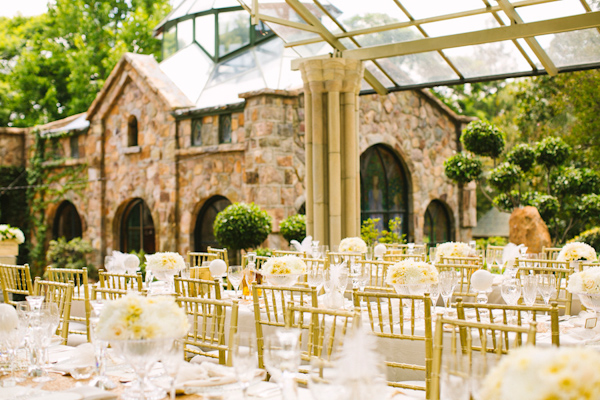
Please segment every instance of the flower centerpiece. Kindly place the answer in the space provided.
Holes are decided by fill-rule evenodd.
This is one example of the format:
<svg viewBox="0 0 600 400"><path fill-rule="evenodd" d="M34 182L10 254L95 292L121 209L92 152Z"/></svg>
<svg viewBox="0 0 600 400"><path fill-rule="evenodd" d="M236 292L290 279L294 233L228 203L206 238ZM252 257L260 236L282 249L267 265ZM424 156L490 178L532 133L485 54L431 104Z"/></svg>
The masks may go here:
<svg viewBox="0 0 600 400"><path fill-rule="evenodd" d="M442 258L451 257L467 257L471 255L472 248L466 243L460 242L447 242L437 246L436 250L435 263L439 263Z"/></svg>
<svg viewBox="0 0 600 400"><path fill-rule="evenodd" d="M492 369L483 382L479 398L483 400L501 400L505 399L526 400L559 399L563 400L596 399L600 398L600 375L596 374L600 366L600 354L583 347L562 347L558 348L522 347L512 351L506 356Z"/></svg>
<svg viewBox="0 0 600 400"><path fill-rule="evenodd" d="M25 237L23 233L19 228L13 227L7 224L0 224L0 256L14 256L18 255L18 245L24 243Z"/></svg>
<svg viewBox="0 0 600 400"><path fill-rule="evenodd" d="M395 264L388 268L385 282L394 287L399 294L423 294L428 285L438 284L438 271L433 265L412 259L406 259Z"/></svg>
<svg viewBox="0 0 600 400"><path fill-rule="evenodd" d="M588 308L600 313L600 268L590 268L580 272L575 272L570 276L568 281L567 290L572 293L578 295L583 305Z"/></svg>
<svg viewBox="0 0 600 400"><path fill-rule="evenodd" d="M291 286L297 281L300 275L305 274L307 268L305 263L301 258L290 255L277 257L272 257L265 262L262 267L262 275L265 276L268 282L273 285L284 286Z"/></svg>
<svg viewBox="0 0 600 400"><path fill-rule="evenodd" d="M591 246L585 243L581 242L575 242L567 244L562 248L557 257L557 261L567 261L565 262L585 260L590 261L596 261L597 257L595 249Z"/></svg>
<svg viewBox="0 0 600 400"><path fill-rule="evenodd" d="M110 342L111 346L129 363L136 373L136 380L123 393L123 398L132 399L159 399L164 397L165 391L148 379L149 368L172 346L173 341L187 334L189 325L186 313L176 304L174 298L165 296L145 297L132 294L106 303L101 312L95 331L95 338Z"/></svg>
<svg viewBox="0 0 600 400"><path fill-rule="evenodd" d="M158 280L167 282L172 288L173 284L173 277L180 271L186 268L185 262L183 258L180 254L173 252L159 252L151 255L146 255L146 271L150 271Z"/></svg>
<svg viewBox="0 0 600 400"><path fill-rule="evenodd" d="M358 237L348 237L350 238L345 238L340 242L338 252L344 252L363 253L367 251L367 246L365 242L362 238Z"/></svg>

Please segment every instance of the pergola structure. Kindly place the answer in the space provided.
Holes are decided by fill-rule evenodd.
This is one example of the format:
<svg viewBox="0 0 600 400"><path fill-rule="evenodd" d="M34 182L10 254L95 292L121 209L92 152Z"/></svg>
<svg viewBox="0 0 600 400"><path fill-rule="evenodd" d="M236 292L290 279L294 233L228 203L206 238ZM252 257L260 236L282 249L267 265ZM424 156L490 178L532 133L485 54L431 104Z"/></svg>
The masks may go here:
<svg viewBox="0 0 600 400"><path fill-rule="evenodd" d="M264 22L291 47L304 56L292 62L292 68L302 71L306 113L306 204L308 233L323 243L338 244L341 238L360 235L360 198L357 108L359 92L384 95L391 91L545 74L553 75L562 72L600 67L600 0L366 0L237 0L251 14L253 23Z"/></svg>

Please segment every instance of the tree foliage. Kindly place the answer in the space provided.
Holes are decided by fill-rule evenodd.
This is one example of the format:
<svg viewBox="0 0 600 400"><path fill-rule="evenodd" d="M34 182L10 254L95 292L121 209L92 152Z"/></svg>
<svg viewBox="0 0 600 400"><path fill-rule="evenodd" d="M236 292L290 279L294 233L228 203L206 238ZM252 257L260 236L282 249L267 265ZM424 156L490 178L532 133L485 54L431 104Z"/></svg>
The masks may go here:
<svg viewBox="0 0 600 400"><path fill-rule="evenodd" d="M249 204L243 203L233 203L217 214L213 227L215 237L220 244L229 249L235 250L255 248L259 246L265 240L272 229L272 220L266 211L262 210L253 203Z"/></svg>
<svg viewBox="0 0 600 400"><path fill-rule="evenodd" d="M486 156L495 159L503 152L505 145L504 135L499 129L487 122L483 121L474 121L469 123L461 136L461 140L466 150L480 156Z"/></svg>
<svg viewBox="0 0 600 400"><path fill-rule="evenodd" d="M151 31L170 10L169 0L57 0L49 3L47 14L26 18L18 16L11 19L0 17L0 126L30 126L55 120L87 110L118 60L127 51L138 53L160 55L160 41L152 37Z"/></svg>
<svg viewBox="0 0 600 400"><path fill-rule="evenodd" d="M482 175L482 165L481 161L465 153L459 153L449 158L444 162L445 172L447 177L458 184L464 184L477 179Z"/></svg>
<svg viewBox="0 0 600 400"><path fill-rule="evenodd" d="M280 224L280 233L290 244L291 240L297 240L298 242L302 242L306 236L306 219L305 215L301 214L297 214L289 217L283 220Z"/></svg>

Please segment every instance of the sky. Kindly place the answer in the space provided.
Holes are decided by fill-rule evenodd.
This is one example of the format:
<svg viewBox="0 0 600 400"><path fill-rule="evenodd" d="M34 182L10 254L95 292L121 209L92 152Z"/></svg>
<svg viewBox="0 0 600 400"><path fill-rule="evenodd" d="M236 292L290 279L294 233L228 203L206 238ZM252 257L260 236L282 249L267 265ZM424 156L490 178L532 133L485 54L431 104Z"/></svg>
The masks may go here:
<svg viewBox="0 0 600 400"><path fill-rule="evenodd" d="M41 14L46 12L48 0L0 0L0 16L11 17L15 16L19 13L24 16L32 16Z"/></svg>

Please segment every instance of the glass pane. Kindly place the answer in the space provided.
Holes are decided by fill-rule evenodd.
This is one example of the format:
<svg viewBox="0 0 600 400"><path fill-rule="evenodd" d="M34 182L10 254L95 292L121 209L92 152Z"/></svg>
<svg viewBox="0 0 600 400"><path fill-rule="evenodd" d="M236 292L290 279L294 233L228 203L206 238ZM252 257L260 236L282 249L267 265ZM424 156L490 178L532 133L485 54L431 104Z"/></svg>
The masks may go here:
<svg viewBox="0 0 600 400"><path fill-rule="evenodd" d="M391 0L369 0L368 7L364 2L343 0L333 0L329 1L321 1L325 6L337 10L339 15L335 18L342 23L346 30L362 29L394 23L408 21L407 17L397 5Z"/></svg>
<svg viewBox="0 0 600 400"><path fill-rule="evenodd" d="M365 64L365 68L373 74L378 81L386 87L391 87L395 86L393 82L384 74L380 68L376 66L374 62L369 60L364 63Z"/></svg>
<svg viewBox="0 0 600 400"><path fill-rule="evenodd" d="M300 46L296 46L292 49L302 57L309 57L313 56L326 54L333 53L333 48L327 43L323 42L319 42L313 44Z"/></svg>
<svg viewBox="0 0 600 400"><path fill-rule="evenodd" d="M283 1L271 1L259 0L259 9L260 13L271 16L284 19L292 22L307 23L304 19L297 14L295 10ZM311 10L315 8L313 4L304 4L308 6L312 5L313 7Z"/></svg>
<svg viewBox="0 0 600 400"><path fill-rule="evenodd" d="M459 78L450 67L437 52L422 53L409 55L378 60L382 68L400 85L420 84L430 82L442 82Z"/></svg>
<svg viewBox="0 0 600 400"><path fill-rule="evenodd" d="M527 55L534 64L539 68L544 68L535 54L531 49L531 48L526 42L524 39L517 39L517 41L521 46Z"/></svg>
<svg viewBox="0 0 600 400"><path fill-rule="evenodd" d="M219 23L219 58L245 45L249 44L250 40L249 35L250 24L249 15L246 11L243 10L239 11L218 13Z"/></svg>
<svg viewBox="0 0 600 400"><path fill-rule="evenodd" d="M177 43L178 49L182 49L192 43L194 37L193 26L193 20L189 19L178 23L177 28Z"/></svg>
<svg viewBox="0 0 600 400"><path fill-rule="evenodd" d="M589 29L541 36L537 38L543 48L558 68L574 65L600 62L600 35L596 29Z"/></svg>
<svg viewBox="0 0 600 400"><path fill-rule="evenodd" d="M235 7L240 6L240 3L236 0L215 0L213 6L214 9L224 8Z"/></svg>
<svg viewBox="0 0 600 400"><path fill-rule="evenodd" d="M430 37L441 36L483 30L501 26L491 14L483 14L481 15L477 15L425 24L421 25L422 27Z"/></svg>
<svg viewBox="0 0 600 400"><path fill-rule="evenodd" d="M531 70L530 66L512 42L508 41L492 43L449 49L444 50L444 53L463 75L468 78L473 77L479 77L527 71Z"/></svg>
<svg viewBox="0 0 600 400"><path fill-rule="evenodd" d="M231 114L225 114L219 116L219 143L231 143Z"/></svg>
<svg viewBox="0 0 600 400"><path fill-rule="evenodd" d="M406 202L405 198L407 193L406 186L406 180L402 168L391 153L382 147L379 149L382 162L386 169L387 191L388 191L385 206L388 211L402 211L406 209Z"/></svg>
<svg viewBox="0 0 600 400"><path fill-rule="evenodd" d="M484 3L480 0L462 0L458 1L438 0L402 0L401 2L411 14L414 18L419 19L448 14L477 9L481 9L485 7Z"/></svg>
<svg viewBox="0 0 600 400"><path fill-rule="evenodd" d="M433 221L430 212L430 207L429 206L425 213L424 220L424 226L423 239L424 243L431 243L435 241L436 240L432 237L433 225Z"/></svg>
<svg viewBox="0 0 600 400"><path fill-rule="evenodd" d="M356 41L363 47L394 43L415 40L423 38L423 36L415 27L408 27L410 28L405 28L385 31L363 35L355 36Z"/></svg>
<svg viewBox="0 0 600 400"><path fill-rule="evenodd" d="M218 197L210 199L200 212L196 221L194 235L195 242L194 251L206 251L208 246L217 246L218 244L214 235L213 225L217 214L226 208L231 202L225 198Z"/></svg>
<svg viewBox="0 0 600 400"><path fill-rule="evenodd" d="M563 17L584 13L585 9L579 0L561 0L547 3L517 8L516 10L523 20L525 22L530 22Z"/></svg>
<svg viewBox="0 0 600 400"><path fill-rule="evenodd" d="M195 119L193 120L192 121L192 145L195 146L201 146L202 144L202 119Z"/></svg>
<svg viewBox="0 0 600 400"><path fill-rule="evenodd" d="M166 59L177 51L176 34L176 26L174 25L164 32L163 39L163 57Z"/></svg>
<svg viewBox="0 0 600 400"><path fill-rule="evenodd" d="M195 38L198 43L203 47L206 52L213 56L215 55L215 14L210 14L196 18L195 27Z"/></svg>
<svg viewBox="0 0 600 400"><path fill-rule="evenodd" d="M271 29L262 21L258 21L260 22L254 26L256 39L258 40L269 35L273 33Z"/></svg>
<svg viewBox="0 0 600 400"><path fill-rule="evenodd" d="M79 137L77 136L71 136L70 139L70 153L71 158L79 158L79 145L78 141Z"/></svg>
<svg viewBox="0 0 600 400"><path fill-rule="evenodd" d="M365 152L361 158L361 208L363 212L383 211L385 202L385 182L384 178L385 174L383 166L375 148L371 148Z"/></svg>
<svg viewBox="0 0 600 400"><path fill-rule="evenodd" d="M171 21L184 16L187 15L190 8L196 0L183 0L179 6L168 16L168 20Z"/></svg>
<svg viewBox="0 0 600 400"><path fill-rule="evenodd" d="M214 0L196 0L196 1L189 11L188 14L194 14L200 12L211 10L213 7Z"/></svg>
<svg viewBox="0 0 600 400"><path fill-rule="evenodd" d="M310 32L295 28L271 22L268 22L267 25L280 37L286 42L290 42L316 38L320 37L316 33Z"/></svg>
<svg viewBox="0 0 600 400"><path fill-rule="evenodd" d="M213 86L217 83L222 82L240 74L245 73L255 68L256 68L256 62L252 52L245 52L231 59L217 65L214 76L208 86Z"/></svg>

